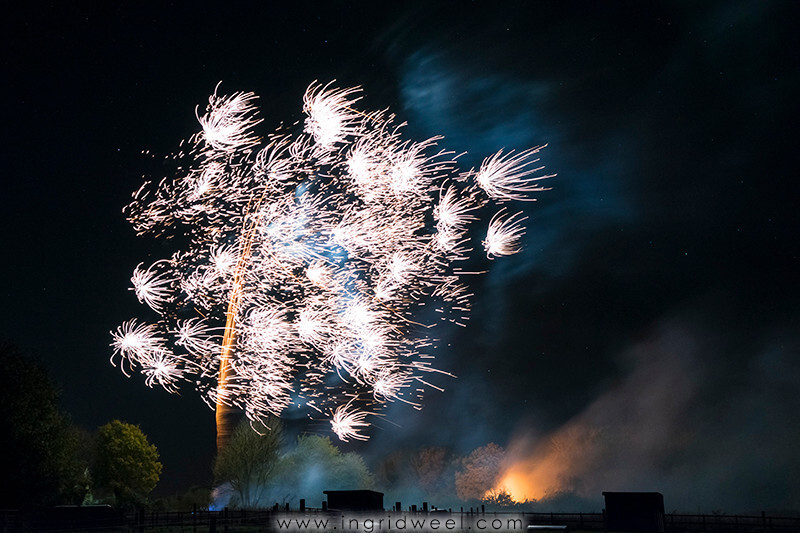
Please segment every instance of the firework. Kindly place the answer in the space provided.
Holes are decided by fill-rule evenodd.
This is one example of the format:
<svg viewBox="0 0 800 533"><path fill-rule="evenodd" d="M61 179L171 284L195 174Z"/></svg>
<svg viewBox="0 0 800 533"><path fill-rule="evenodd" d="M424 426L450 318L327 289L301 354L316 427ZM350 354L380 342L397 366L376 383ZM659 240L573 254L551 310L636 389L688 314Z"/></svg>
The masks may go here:
<svg viewBox="0 0 800 533"><path fill-rule="evenodd" d="M367 440L368 437L358 432L363 428L368 427L369 423L365 422L365 418L371 413L357 410L351 407L351 403L349 402L338 407L333 414L331 421L332 430L341 440L345 441L353 439L358 440Z"/></svg>
<svg viewBox="0 0 800 533"><path fill-rule="evenodd" d="M485 240L483 242L484 247L489 258L504 255L511 255L517 253L520 249L519 241L524 234L524 228L521 224L527 217L523 216L522 211L507 217L506 208L501 208L490 221Z"/></svg>
<svg viewBox="0 0 800 533"><path fill-rule="evenodd" d="M310 417L330 420L331 430L343 440L368 438L364 431L387 403L401 401L418 408L428 373L439 372L431 365L432 325L425 322L429 307L461 325L467 318L470 297L457 266L471 255L474 228L489 203L530 200L530 193L541 190L535 156L540 148L491 155L477 171L458 172L454 155L438 148L439 136L419 142L404 139L402 125L386 112L366 112L355 109L362 97L360 88L342 89L314 82L302 98L306 118L301 132L278 131L263 140L254 133L260 122L252 92L219 97L217 86L204 113L196 111L201 128L184 146L177 175L141 185L124 211L136 232L174 240L182 249L147 266L137 265L132 278L134 293L160 318L149 324L132 319L112 333L112 365L118 361L124 373L139 368L148 386L159 385L173 393L181 383L196 387L221 420L223 408L241 409L250 420L262 422L292 406L305 407ZM519 252L523 214L509 215L503 206L490 222L483 245L489 258Z"/></svg>

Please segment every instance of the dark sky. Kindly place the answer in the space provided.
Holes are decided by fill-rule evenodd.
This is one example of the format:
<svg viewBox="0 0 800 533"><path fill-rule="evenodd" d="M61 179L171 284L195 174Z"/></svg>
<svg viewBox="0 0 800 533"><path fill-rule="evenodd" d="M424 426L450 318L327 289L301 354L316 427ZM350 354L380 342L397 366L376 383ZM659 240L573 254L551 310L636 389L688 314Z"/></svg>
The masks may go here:
<svg viewBox="0 0 800 533"><path fill-rule="evenodd" d="M314 80L364 86L367 108L389 108L409 123L406 134L419 140L442 133L446 148L470 153L460 161L469 167L498 149L548 144L541 161L557 176L526 210L530 218L523 253L492 263L490 274L474 280L474 308L468 327L444 332L437 365L459 376L442 384L447 391L428 395L423 412L398 407L359 450L373 460L397 448L445 442L464 452L491 441L526 453L554 435L600 428L609 438L578 452L587 458L570 486L595 495L604 490L662 490L670 509L800 509L800 330L798 300L798 108L800 52L795 2L572 3L568 2L320 2L304 8L218 4L208 10L189 5L145 6L140 2L95 8L29 3L2 17L3 112L0 211L3 240L1 337L38 353L62 388L64 405L76 422L91 429L116 417L140 425L160 449L165 465L161 490L169 491L207 480L214 447L214 415L191 390L178 397L144 387L141 377L126 378L109 364L109 331L143 310L127 287L134 266L161 257L160 243L135 236L121 212L146 172L167 172L140 153L144 149L165 156L197 129L194 106L203 105L221 79L224 91L255 91L268 129L300 119L304 89Z"/></svg>

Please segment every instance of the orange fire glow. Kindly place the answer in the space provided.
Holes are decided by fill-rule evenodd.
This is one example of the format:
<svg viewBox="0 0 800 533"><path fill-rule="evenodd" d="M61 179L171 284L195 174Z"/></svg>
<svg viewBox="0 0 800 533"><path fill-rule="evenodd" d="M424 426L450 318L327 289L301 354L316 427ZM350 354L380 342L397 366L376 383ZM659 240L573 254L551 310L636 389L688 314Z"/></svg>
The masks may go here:
<svg viewBox="0 0 800 533"><path fill-rule="evenodd" d="M542 446L535 447L532 451L525 439L521 439L510 446L507 463L496 486L486 493L486 497L503 492L508 493L514 501L519 502L540 500L568 488L567 484L574 467L577 458L570 453L565 453L564 447Z"/></svg>
<svg viewBox="0 0 800 533"><path fill-rule="evenodd" d="M532 500L540 500L548 494L554 493L562 488L559 478L565 468L547 457L544 461L538 463L533 459L525 459L515 462L504 471L497 485L491 492L508 492L514 501L521 502Z"/></svg>

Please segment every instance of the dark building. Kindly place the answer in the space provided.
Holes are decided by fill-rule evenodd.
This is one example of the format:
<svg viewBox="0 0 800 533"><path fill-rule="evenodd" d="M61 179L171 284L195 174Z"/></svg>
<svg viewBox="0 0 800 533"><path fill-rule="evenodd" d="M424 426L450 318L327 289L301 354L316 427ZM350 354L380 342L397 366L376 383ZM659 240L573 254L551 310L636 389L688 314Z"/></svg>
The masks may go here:
<svg viewBox="0 0 800 533"><path fill-rule="evenodd" d="M663 494L656 492L603 492L605 499L605 510L606 532L621 532L664 533L664 507Z"/></svg>
<svg viewBox="0 0 800 533"><path fill-rule="evenodd" d="M383 511L383 493L370 490L331 490L322 492L327 495L328 509L356 511Z"/></svg>

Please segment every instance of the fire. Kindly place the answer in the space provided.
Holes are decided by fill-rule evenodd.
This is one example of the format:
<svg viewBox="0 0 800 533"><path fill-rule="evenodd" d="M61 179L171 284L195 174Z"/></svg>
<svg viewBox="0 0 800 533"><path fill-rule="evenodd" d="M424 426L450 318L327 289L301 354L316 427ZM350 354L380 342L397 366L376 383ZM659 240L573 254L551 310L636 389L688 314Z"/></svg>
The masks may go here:
<svg viewBox="0 0 800 533"><path fill-rule="evenodd" d="M499 482L495 492L499 491L508 493L514 501L521 502L540 499L546 491L524 472L519 471L513 467L505 473Z"/></svg>
<svg viewBox="0 0 800 533"><path fill-rule="evenodd" d="M505 470L496 486L491 491L487 492L487 497L490 493L507 492L515 502L521 502L541 499L563 488L560 481L561 475L565 468L550 458L538 463L535 459L525 459L515 462Z"/></svg>
<svg viewBox="0 0 800 533"><path fill-rule="evenodd" d="M503 492L508 493L514 501L521 502L539 500L567 488L565 480L569 479L573 464L568 454L563 453L563 450L552 446L540 446L532 451L526 443L518 441L511 446L507 458L507 465L503 470L497 484L485 494L486 497Z"/></svg>

